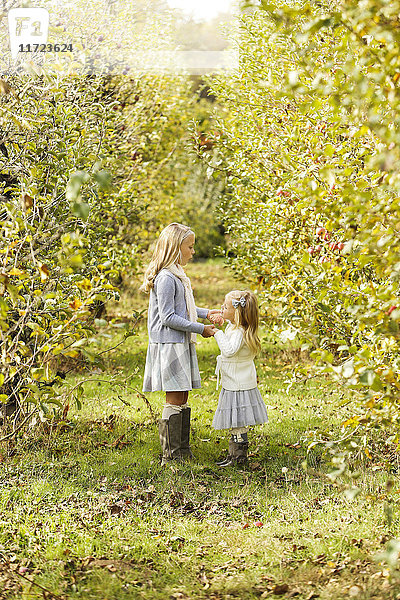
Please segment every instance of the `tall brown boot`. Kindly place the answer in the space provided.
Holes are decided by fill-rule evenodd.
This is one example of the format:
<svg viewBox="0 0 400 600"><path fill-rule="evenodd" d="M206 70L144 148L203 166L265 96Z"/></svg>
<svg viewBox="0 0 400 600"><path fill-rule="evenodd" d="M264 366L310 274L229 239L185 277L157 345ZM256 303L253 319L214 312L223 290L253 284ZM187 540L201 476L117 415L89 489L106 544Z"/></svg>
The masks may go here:
<svg viewBox="0 0 400 600"><path fill-rule="evenodd" d="M190 448L190 424L191 408L186 406L181 412L182 421L181 434L181 447L180 445L181 455L182 459L187 459L194 458Z"/></svg>
<svg viewBox="0 0 400 600"><path fill-rule="evenodd" d="M182 417L181 412L177 414L173 414L167 419L160 419L158 422L158 426L160 441L163 453L161 465L164 465L173 460L181 460L181 446L182 424Z"/></svg>

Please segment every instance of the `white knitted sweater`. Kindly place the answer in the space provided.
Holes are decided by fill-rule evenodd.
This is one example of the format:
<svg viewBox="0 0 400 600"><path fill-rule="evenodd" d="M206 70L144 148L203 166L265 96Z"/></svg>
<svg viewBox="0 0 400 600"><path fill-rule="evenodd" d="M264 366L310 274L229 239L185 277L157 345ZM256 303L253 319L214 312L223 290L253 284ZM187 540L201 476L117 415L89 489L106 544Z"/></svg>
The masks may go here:
<svg viewBox="0 0 400 600"><path fill-rule="evenodd" d="M217 378L217 388L219 384L219 379L221 376L221 384L224 389L232 391L248 390L257 387L257 377L254 362L254 355L247 346L244 341L244 330L240 327L235 327L232 323L228 322L225 332L218 330L214 336L222 353L217 358L217 366L216 370Z"/></svg>

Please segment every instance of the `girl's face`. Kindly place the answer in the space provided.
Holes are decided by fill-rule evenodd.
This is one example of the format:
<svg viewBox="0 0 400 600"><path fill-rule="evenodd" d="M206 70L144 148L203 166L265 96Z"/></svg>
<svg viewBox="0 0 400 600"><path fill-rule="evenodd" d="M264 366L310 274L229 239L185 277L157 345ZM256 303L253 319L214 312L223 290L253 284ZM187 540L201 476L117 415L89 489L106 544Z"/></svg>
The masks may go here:
<svg viewBox="0 0 400 600"><path fill-rule="evenodd" d="M233 323L234 319L235 310L232 304L232 299L228 294L225 298L224 303L221 307L221 309L222 317L226 320L232 321Z"/></svg>
<svg viewBox="0 0 400 600"><path fill-rule="evenodd" d="M180 249L181 255L180 264L183 266L187 265L192 258L195 253L194 247L195 239L195 235L191 234L185 238L181 244Z"/></svg>

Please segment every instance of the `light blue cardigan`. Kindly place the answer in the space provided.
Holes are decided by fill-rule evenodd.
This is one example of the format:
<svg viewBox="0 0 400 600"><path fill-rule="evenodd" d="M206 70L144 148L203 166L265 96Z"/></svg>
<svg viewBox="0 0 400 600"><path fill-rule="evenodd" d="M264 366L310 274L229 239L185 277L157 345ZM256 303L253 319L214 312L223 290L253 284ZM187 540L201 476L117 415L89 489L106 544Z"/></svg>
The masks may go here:
<svg viewBox="0 0 400 600"><path fill-rule="evenodd" d="M205 328L204 324L192 322L187 319L188 315L185 297L184 286L181 280L166 269L162 269L157 275L154 280L154 286L150 292L150 296L148 314L148 321L149 343L183 343L185 340L185 332L202 334ZM198 318L207 319L208 309L200 308L196 307Z"/></svg>

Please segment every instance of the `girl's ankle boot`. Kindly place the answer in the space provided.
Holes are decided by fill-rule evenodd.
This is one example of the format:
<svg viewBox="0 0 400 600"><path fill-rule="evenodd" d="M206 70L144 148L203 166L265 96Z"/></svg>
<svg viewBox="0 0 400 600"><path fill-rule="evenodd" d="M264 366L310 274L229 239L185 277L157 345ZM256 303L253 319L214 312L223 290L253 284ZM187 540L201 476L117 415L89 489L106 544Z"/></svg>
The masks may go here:
<svg viewBox="0 0 400 600"><path fill-rule="evenodd" d="M242 441L238 442L236 436L232 435L232 436L229 442L229 453L227 459L223 462L218 465L221 467L225 467L239 465L243 465L247 464L248 444L247 438L247 434L242 434Z"/></svg>
<svg viewBox="0 0 400 600"><path fill-rule="evenodd" d="M234 449L234 436L232 435L229 441L228 452L227 456L223 459L215 463L219 466L227 466L229 465L232 458Z"/></svg>
<svg viewBox="0 0 400 600"><path fill-rule="evenodd" d="M230 456L229 454L227 455L223 458L215 462L216 465L219 466L223 465L223 463L225 463L229 458L230 460Z"/></svg>

